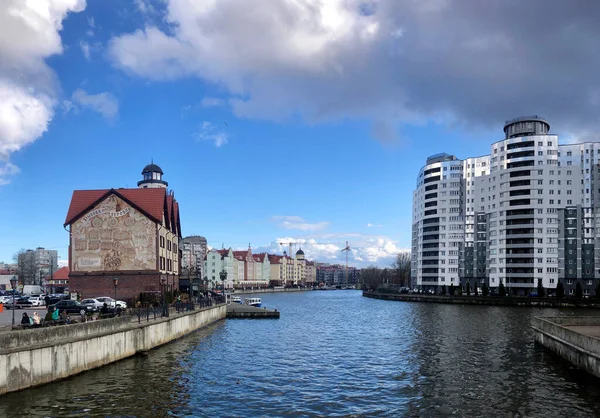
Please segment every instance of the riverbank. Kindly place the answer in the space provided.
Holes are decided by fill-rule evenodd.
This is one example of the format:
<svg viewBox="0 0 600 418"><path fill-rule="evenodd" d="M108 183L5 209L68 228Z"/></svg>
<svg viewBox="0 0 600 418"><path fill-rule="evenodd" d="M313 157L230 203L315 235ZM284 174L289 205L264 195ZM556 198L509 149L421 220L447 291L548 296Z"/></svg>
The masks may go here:
<svg viewBox="0 0 600 418"><path fill-rule="evenodd" d="M532 324L536 343L555 353L573 365L595 376L600 379L600 317L535 317Z"/></svg>
<svg viewBox="0 0 600 418"><path fill-rule="evenodd" d="M156 347L163 345L203 327L226 317L226 305L222 304L216 306L172 315L168 317L159 317L155 319L124 316L116 318L70 325L8 332L0 335L0 395L40 385L65 378L124 359L139 353L144 353Z"/></svg>
<svg viewBox="0 0 600 418"><path fill-rule="evenodd" d="M543 308L577 308L600 309L600 301L589 299L575 300L577 299L549 298L525 297L473 296L460 296L413 294L404 294L363 291L363 296L370 298L397 301L434 303L472 305L501 306L538 307Z"/></svg>

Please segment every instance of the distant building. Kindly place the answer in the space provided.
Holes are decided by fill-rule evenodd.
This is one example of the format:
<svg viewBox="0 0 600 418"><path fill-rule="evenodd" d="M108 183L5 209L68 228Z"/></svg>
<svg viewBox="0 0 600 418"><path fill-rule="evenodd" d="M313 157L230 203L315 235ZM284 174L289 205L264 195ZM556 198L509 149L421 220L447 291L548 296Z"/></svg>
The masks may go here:
<svg viewBox="0 0 600 418"><path fill-rule="evenodd" d="M504 137L491 144L489 154L461 159L449 154L437 154L429 157L416 176L416 188L413 193L412 246L411 276L414 284L421 289L439 291L443 286L482 287L498 288L502 283L510 294L525 295L536 291L538 283L549 289L555 289L560 281L567 294L574 294L579 284L585 297L593 295L600 278L600 230L596 227L600 222L600 142L559 144L559 136L549 133L550 125L545 119L534 115L505 121Z"/></svg>
<svg viewBox="0 0 600 418"><path fill-rule="evenodd" d="M46 276L51 274L58 269L58 254L56 250L48 250L42 247L38 247L34 250L29 249L18 254L17 271L18 277L21 285L42 285L43 279Z"/></svg>
<svg viewBox="0 0 600 418"><path fill-rule="evenodd" d="M69 267L62 267L55 272L50 276L46 276L43 283L44 287L48 293L54 294L63 293L69 288Z"/></svg>
<svg viewBox="0 0 600 418"><path fill-rule="evenodd" d="M232 248L224 249L219 250L215 249L209 251L207 254L205 266L205 274L204 279L210 289L224 284L226 289L230 289L234 287L234 258ZM221 282L221 272L225 272L226 276L225 283Z"/></svg>
<svg viewBox="0 0 600 418"><path fill-rule="evenodd" d="M181 242L181 249L182 255L181 260L180 289L188 293L191 285L195 290L200 286L201 282L205 275L205 261L207 253L207 241L205 237L195 235L183 238Z"/></svg>
<svg viewBox="0 0 600 418"><path fill-rule="evenodd" d="M334 264L333 265L325 263L318 263L316 267L316 279L318 283L323 283L329 286L345 286L346 284L350 286L359 284L360 270L354 267L349 266L347 272L348 276L346 280L346 269L344 265Z"/></svg>
<svg viewBox="0 0 600 418"><path fill-rule="evenodd" d="M167 183L162 180L162 170L154 163L143 168L144 179L138 183L139 189L74 190L64 227L69 227L70 234L69 261L70 292L79 292L83 297L110 296L114 294L114 279L117 279L117 294L119 298L137 298L142 293L160 293L163 289L169 291L179 288L180 259L179 242L181 238L181 228L178 203L172 192L166 190Z"/></svg>

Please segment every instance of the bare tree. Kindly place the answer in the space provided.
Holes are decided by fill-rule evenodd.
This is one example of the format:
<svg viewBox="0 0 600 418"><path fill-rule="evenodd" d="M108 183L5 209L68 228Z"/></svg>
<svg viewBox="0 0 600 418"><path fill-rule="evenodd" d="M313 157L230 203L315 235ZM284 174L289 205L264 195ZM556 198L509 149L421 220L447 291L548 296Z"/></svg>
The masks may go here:
<svg viewBox="0 0 600 418"><path fill-rule="evenodd" d="M373 266L361 269L360 276L361 274L361 280L364 285L365 289L372 289L374 290L378 288L383 284L382 271Z"/></svg>
<svg viewBox="0 0 600 418"><path fill-rule="evenodd" d="M17 265L16 274L19 280L19 283L25 285L37 284L38 282L37 277L38 271L35 258L35 252L22 249L13 255L13 259L16 265Z"/></svg>
<svg viewBox="0 0 600 418"><path fill-rule="evenodd" d="M392 265L398 278L400 282L400 286L404 287L406 286L410 286L411 264L411 254L408 252L402 252L398 253L394 262Z"/></svg>

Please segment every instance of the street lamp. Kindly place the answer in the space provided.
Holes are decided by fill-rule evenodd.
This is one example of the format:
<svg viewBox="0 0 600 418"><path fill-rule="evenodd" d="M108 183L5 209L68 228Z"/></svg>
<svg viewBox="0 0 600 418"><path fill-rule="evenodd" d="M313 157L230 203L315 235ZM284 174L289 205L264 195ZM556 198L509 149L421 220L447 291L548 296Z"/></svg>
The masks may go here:
<svg viewBox="0 0 600 418"><path fill-rule="evenodd" d="M15 290L17 286L18 280L16 276L13 276L10 280L10 284L13 291L12 296L12 326L14 329L15 323Z"/></svg>
<svg viewBox="0 0 600 418"><path fill-rule="evenodd" d="M162 304L162 312L163 316L168 316L166 315L165 298L165 293L166 279L163 277L161 277L160 282L161 286Z"/></svg>
<svg viewBox="0 0 600 418"><path fill-rule="evenodd" d="M223 298L224 303L226 303L225 286L225 282L227 278L227 272L223 269L219 274L220 278L222 282Z"/></svg>
<svg viewBox="0 0 600 418"><path fill-rule="evenodd" d="M116 277L113 278L114 290L114 296L115 302L117 299L117 294L118 278Z"/></svg>

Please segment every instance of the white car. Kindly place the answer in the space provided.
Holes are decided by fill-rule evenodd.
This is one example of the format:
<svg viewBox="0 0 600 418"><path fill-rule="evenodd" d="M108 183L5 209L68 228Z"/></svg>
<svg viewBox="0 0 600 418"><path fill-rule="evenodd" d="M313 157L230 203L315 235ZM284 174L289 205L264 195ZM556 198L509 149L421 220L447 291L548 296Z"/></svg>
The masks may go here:
<svg viewBox="0 0 600 418"><path fill-rule="evenodd" d="M97 297L95 298L99 303L100 301L101 305L100 307L102 307L105 302L109 308L116 308L116 301L113 299L109 297Z"/></svg>
<svg viewBox="0 0 600 418"><path fill-rule="evenodd" d="M117 299L116 304L116 305L122 308L122 309L126 309L127 307L127 303L123 301L118 301Z"/></svg>
<svg viewBox="0 0 600 418"><path fill-rule="evenodd" d="M45 304L45 303L44 299L38 296L32 296L27 299L31 302L32 302L32 306L44 306Z"/></svg>
<svg viewBox="0 0 600 418"><path fill-rule="evenodd" d="M91 306L94 310L98 310L102 308L103 306L103 302L102 302L97 299L92 298L88 298L87 299L83 299L80 303L84 305Z"/></svg>
<svg viewBox="0 0 600 418"><path fill-rule="evenodd" d="M0 296L0 304L8 304L12 303L12 296Z"/></svg>

